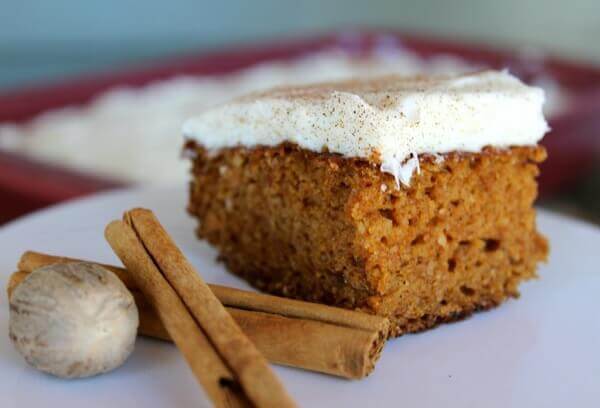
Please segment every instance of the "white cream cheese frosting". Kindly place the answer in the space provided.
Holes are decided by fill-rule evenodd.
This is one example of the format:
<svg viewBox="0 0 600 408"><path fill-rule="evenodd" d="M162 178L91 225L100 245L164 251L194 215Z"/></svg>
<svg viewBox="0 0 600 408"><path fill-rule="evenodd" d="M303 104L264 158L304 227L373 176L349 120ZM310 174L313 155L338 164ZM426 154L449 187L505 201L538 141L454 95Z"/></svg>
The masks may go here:
<svg viewBox="0 0 600 408"><path fill-rule="evenodd" d="M377 160L382 171L392 174L398 183L408 184L414 171L418 171L418 156L424 154L438 155L454 151L477 152L486 146L501 147L535 145L549 129L542 110L545 97L542 89L526 85L506 71L484 71L453 76L415 77L389 76L369 80L336 82L296 87L282 87L241 97L221 106L213 108L187 120L183 126L184 136L211 151L232 147L274 146L286 142L293 143L302 148L318 152L327 151L345 156Z"/></svg>

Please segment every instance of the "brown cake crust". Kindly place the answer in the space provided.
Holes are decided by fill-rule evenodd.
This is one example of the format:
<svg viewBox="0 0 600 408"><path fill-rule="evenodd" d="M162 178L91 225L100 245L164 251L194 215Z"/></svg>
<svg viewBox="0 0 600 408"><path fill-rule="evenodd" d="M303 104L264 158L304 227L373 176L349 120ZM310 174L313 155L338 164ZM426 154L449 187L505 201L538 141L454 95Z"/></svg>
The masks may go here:
<svg viewBox="0 0 600 408"><path fill-rule="evenodd" d="M487 148L481 153L450 153L440 162L426 155L420 158L421 173L414 174L409 187L396 188L393 177L380 171L378 165L370 161L308 151L294 146L225 149L212 156L191 141L187 148L195 153L189 212L200 220L197 234L218 248L221 258L230 270L258 288L276 294L366 311L390 317L394 326L392 336L418 331L467 316L475 311L496 306L509 297L518 297L518 283L535 276L536 264L546 258L549 249L546 240L536 231L534 201L537 194L537 164L545 159L543 147L516 147L503 150Z"/></svg>

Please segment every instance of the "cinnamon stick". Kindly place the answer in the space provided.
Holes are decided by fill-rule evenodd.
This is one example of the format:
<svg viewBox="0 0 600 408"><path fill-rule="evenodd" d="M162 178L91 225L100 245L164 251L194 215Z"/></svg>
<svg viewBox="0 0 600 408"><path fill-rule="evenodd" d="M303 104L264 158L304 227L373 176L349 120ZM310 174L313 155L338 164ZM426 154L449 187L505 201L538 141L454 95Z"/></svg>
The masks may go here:
<svg viewBox="0 0 600 408"><path fill-rule="evenodd" d="M224 304L245 333L269 361L276 363L353 379L363 378L372 371L387 338L388 322L385 318L328 306L273 296L215 285L209 285L220 301ZM171 340L160 321L137 288L128 270L108 265L101 265L117 274L132 292L140 312L140 334L164 340ZM20 271L13 274L8 286L9 293L30 272L38 268L56 263L73 262L90 262L83 260L28 251L22 255L19 264Z"/></svg>
<svg viewBox="0 0 600 408"><path fill-rule="evenodd" d="M226 307L228 311L233 317L244 332L269 361L278 364L314 371L351 379L360 379L371 373L385 342L385 335L376 331L364 330L341 326L303 318L291 318L276 314ZM136 302L139 313L139 334L145 336L161 340L172 341L152 307L138 289L130 289ZM17 271L10 276L7 291L9 297L14 289L29 275L30 271Z"/></svg>
<svg viewBox="0 0 600 408"><path fill-rule="evenodd" d="M302 301L264 294L213 284L207 284L216 296L224 305L241 309L259 311L304 319L308 319L359 329L376 331L387 338L389 327L389 320L383 317L321 304ZM74 262L89 262L80 259L50 255L32 251L26 251L21 257L18 264L18 270L28 272L43 266L57 263ZM136 290L136 285L129 272L124 268L103 264L99 264L115 273L130 290Z"/></svg>
<svg viewBox="0 0 600 408"><path fill-rule="evenodd" d="M182 301L174 290L164 278L159 270L147 253L133 230L121 221L114 221L107 226L105 233L108 241L123 262L130 270L135 271L133 275L136 282L151 304L168 332L185 357L191 369L215 406L220 407L244 407L250 405L241 389L236 386L237 382L235 376L214 350L211 343L202 332Z"/></svg>
<svg viewBox="0 0 600 408"><path fill-rule="evenodd" d="M117 221L110 224L106 230L106 238L122 261L130 270L135 271L134 278L139 285L149 277L156 280L161 279L173 292L189 311L186 315L196 322L197 326L194 332L200 335L205 335L212 345L216 354L231 371L248 400L258 407L294 407L294 403L278 379L270 368L265 358L244 334L231 316L206 284L150 210L137 208L126 212L124 216L125 223ZM178 340L173 334L172 329L167 322L181 319L181 313L173 312L168 304L161 305L155 300L162 295L162 287L146 285L140 288L159 315L165 327L180 348L193 347L194 343L184 337ZM135 246L143 248L144 262L140 262L128 253L132 240L136 240ZM189 349L184 353L190 362L201 363ZM197 377L202 380L203 374L196 373ZM200 369L207 369L200 364Z"/></svg>

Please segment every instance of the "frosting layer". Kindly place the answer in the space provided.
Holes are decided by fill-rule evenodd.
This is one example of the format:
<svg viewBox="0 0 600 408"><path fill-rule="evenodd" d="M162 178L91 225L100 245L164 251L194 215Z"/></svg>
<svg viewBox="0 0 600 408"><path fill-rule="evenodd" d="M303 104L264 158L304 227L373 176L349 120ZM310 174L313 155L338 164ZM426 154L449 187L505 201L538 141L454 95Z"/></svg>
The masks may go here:
<svg viewBox="0 0 600 408"><path fill-rule="evenodd" d="M264 92L251 94L202 113L186 121L183 126L183 135L210 150L239 146L274 146L288 141L311 151L327 151L350 157L364 158L380 164L382 171L392 174L398 182L408 184L414 170L418 170L418 154L441 154L453 151L477 152L486 146L504 147L536 144L549 129L542 112L544 94L541 88L527 86L506 71L485 71L454 76L414 77L388 76L369 80L336 82L297 87L280 87Z"/></svg>

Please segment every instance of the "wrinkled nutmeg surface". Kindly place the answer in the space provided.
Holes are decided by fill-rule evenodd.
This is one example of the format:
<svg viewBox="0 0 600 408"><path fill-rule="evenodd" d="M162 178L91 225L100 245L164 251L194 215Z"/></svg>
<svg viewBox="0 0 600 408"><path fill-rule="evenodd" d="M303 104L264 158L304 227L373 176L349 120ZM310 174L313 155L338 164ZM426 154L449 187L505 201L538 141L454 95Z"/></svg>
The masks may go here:
<svg viewBox="0 0 600 408"><path fill-rule="evenodd" d="M139 320L138 312L132 295L115 274L97 265L79 262L46 266L33 271L13 292L10 301L10 317L9 326L10 338L21 355L34 367L42 371L64 378L76 378L92 376L112 370L121 365L133 351Z"/></svg>

